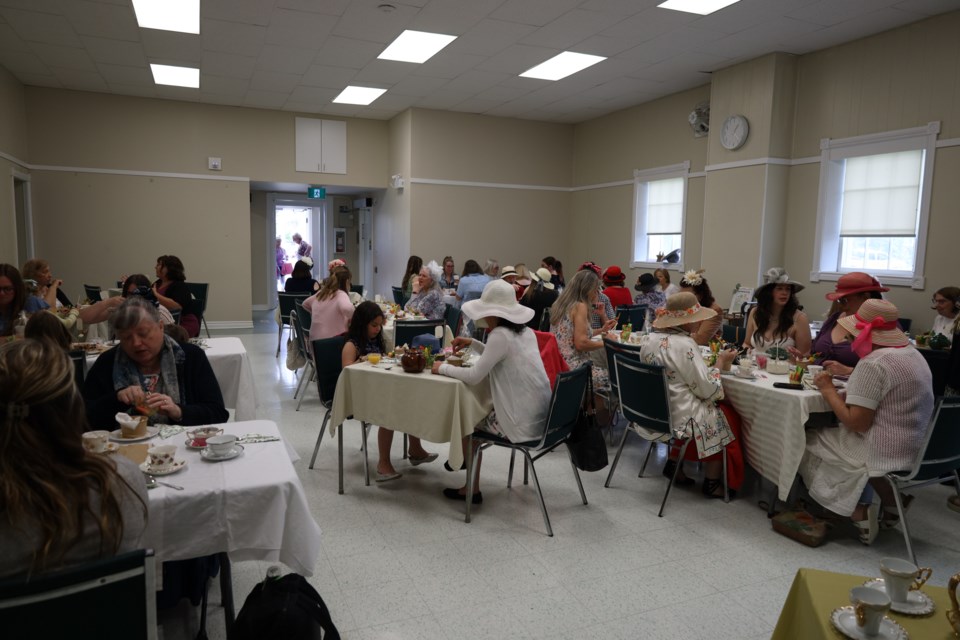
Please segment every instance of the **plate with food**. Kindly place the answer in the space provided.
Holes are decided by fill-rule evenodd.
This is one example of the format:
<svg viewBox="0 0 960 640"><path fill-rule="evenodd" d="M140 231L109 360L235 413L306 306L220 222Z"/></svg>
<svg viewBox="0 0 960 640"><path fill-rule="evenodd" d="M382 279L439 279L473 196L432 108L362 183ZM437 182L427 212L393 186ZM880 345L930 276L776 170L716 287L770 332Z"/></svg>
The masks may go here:
<svg viewBox="0 0 960 640"><path fill-rule="evenodd" d="M111 345L103 343L87 342L77 342L71 344L71 350L81 350L89 354L100 354L110 349Z"/></svg>

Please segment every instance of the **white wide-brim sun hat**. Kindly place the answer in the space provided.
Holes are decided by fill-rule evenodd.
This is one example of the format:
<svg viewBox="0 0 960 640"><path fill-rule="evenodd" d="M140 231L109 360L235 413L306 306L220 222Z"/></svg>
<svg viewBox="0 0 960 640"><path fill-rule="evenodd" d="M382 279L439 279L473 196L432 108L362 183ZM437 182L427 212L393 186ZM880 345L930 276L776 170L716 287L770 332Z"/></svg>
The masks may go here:
<svg viewBox="0 0 960 640"><path fill-rule="evenodd" d="M514 288L504 280L492 280L484 288L480 298L466 302L460 307L463 313L472 320L476 320L492 316L505 319L516 324L524 324L530 321L535 313L533 309L523 306L517 302Z"/></svg>

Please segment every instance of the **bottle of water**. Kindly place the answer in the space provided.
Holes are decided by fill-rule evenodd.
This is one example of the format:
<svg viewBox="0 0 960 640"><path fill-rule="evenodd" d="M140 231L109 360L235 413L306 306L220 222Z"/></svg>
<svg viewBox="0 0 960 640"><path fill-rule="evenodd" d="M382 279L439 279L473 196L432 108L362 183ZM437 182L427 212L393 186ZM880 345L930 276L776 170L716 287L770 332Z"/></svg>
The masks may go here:
<svg viewBox="0 0 960 640"><path fill-rule="evenodd" d="M27 322L27 316L25 311L21 311L14 324L13 330L15 339L23 339Z"/></svg>

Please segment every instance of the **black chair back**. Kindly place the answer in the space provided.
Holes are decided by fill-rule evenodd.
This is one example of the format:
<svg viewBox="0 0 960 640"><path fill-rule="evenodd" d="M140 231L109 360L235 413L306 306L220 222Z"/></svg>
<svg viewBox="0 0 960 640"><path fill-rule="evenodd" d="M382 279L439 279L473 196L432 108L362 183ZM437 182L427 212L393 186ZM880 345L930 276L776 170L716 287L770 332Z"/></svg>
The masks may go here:
<svg viewBox="0 0 960 640"><path fill-rule="evenodd" d="M536 448L548 448L568 437L577 421L580 410L582 406L591 376L591 367L588 363L576 369L558 374L551 399L543 436L540 443Z"/></svg>
<svg viewBox="0 0 960 640"><path fill-rule="evenodd" d="M325 407L331 406L339 377L342 370L342 353L346 340L345 336L336 336L331 338L314 340L311 342L316 373L318 391L321 402Z"/></svg>
<svg viewBox="0 0 960 640"><path fill-rule="evenodd" d="M399 320L395 322L395 335L394 344L397 346L412 345L415 337L420 335L427 334L431 336L436 336L436 327L444 327L444 319L438 320Z"/></svg>
<svg viewBox="0 0 960 640"><path fill-rule="evenodd" d="M84 284L83 287L84 287L85 295L90 302L92 303L100 301L102 298L101 294L102 290L100 286L94 285L90 285Z"/></svg>
<svg viewBox="0 0 960 640"><path fill-rule="evenodd" d="M542 312L540 323L539 330L543 332L550 332L550 307L545 307Z"/></svg>
<svg viewBox="0 0 960 640"><path fill-rule="evenodd" d="M290 315L294 310L296 301L302 302L312 294L296 294L292 293L278 292L278 298L280 314L280 322L281 326L285 325L289 325Z"/></svg>
<svg viewBox="0 0 960 640"><path fill-rule="evenodd" d="M87 370L86 352L81 349L69 351L69 355L74 366L75 372L75 381L78 389L82 389Z"/></svg>
<svg viewBox="0 0 960 640"><path fill-rule="evenodd" d="M957 427L960 422L960 397L937 398L926 433L924 443L909 475L896 474L906 481L921 481L937 479L960 468L960 431Z"/></svg>
<svg viewBox="0 0 960 640"><path fill-rule="evenodd" d="M451 332L455 336L459 335L459 332L462 312L459 307L453 305L447 304L445 314L445 321Z"/></svg>
<svg viewBox="0 0 960 640"><path fill-rule="evenodd" d="M614 367L622 413L627 420L640 426L666 434L671 434L671 425L667 383L663 366L645 364L629 354L618 353L614 355Z"/></svg>
<svg viewBox="0 0 960 640"><path fill-rule="evenodd" d="M180 324L182 313L182 309L178 310L170 311L172 318L173 316L174 324L179 326Z"/></svg>
<svg viewBox="0 0 960 640"><path fill-rule="evenodd" d="M200 283L184 282L189 291L193 300L192 310L194 314L198 316L198 319L202 319L207 305L209 287L209 283Z"/></svg>
<svg viewBox="0 0 960 640"><path fill-rule="evenodd" d="M353 292L359 294L362 298L364 295L364 286L362 285L356 285L352 284L351 287L351 292Z"/></svg>
<svg viewBox="0 0 960 640"><path fill-rule="evenodd" d="M721 324L722 338L724 342L738 345L742 342L741 327L727 324Z"/></svg>
<svg viewBox="0 0 960 640"><path fill-rule="evenodd" d="M624 324L631 323L633 331L642 331L646 319L647 305L631 305L629 306L621 306L616 309L617 321L617 328L621 329Z"/></svg>
<svg viewBox="0 0 960 640"><path fill-rule="evenodd" d="M627 345L604 337L603 342L607 359L608 371L615 372L615 364L614 355L619 353L635 361L640 362L639 358L640 348L638 345ZM618 387L616 379L616 375L612 373L610 376L611 392L611 397L618 397Z"/></svg>
<svg viewBox="0 0 960 640"><path fill-rule="evenodd" d="M0 618L4 638L61 638L84 637L111 640L157 639L156 602L156 583L153 551L143 549L83 564L52 574L0 580ZM109 615L103 612L109 602Z"/></svg>
<svg viewBox="0 0 960 640"><path fill-rule="evenodd" d="M408 299L404 292L402 288L397 286L392 286L392 290L394 302L402 307L405 305Z"/></svg>
<svg viewBox="0 0 960 640"><path fill-rule="evenodd" d="M294 308L300 327L308 333L312 325L312 314L303 307L302 302L304 301L297 300L294 304Z"/></svg>
<svg viewBox="0 0 960 640"><path fill-rule="evenodd" d="M905 332L909 332L912 325L912 319L908 318L901 318L897 319L901 329L901 330Z"/></svg>
<svg viewBox="0 0 960 640"><path fill-rule="evenodd" d="M951 363L951 350L935 350L927 348L916 349L925 360L930 369L932 378L933 392L935 396L944 396Z"/></svg>

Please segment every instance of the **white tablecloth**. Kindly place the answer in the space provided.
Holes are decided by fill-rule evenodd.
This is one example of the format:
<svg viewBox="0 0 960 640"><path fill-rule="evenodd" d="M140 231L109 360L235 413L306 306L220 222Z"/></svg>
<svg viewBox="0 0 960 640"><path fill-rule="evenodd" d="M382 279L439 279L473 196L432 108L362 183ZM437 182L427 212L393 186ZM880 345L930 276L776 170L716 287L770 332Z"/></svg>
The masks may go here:
<svg viewBox="0 0 960 640"><path fill-rule="evenodd" d="M453 378L432 374L426 369L420 374L406 374L398 363L388 371L381 362L377 367L364 362L345 367L339 378L334 399L331 420L331 436L348 416L409 434L433 442L449 444L448 455L451 466L457 470L463 462L461 438L472 433L475 426L493 410L493 404L487 380L471 386Z"/></svg>
<svg viewBox="0 0 960 640"><path fill-rule="evenodd" d="M729 375L721 376L725 395L742 418L743 445L748 461L761 475L777 485L780 500L786 500L805 449L805 427L812 414L825 413L832 415L830 407L818 391L778 389L772 386L774 382L788 382L788 376L760 372L764 377L752 381ZM827 416L818 416L825 420Z"/></svg>
<svg viewBox="0 0 960 640"><path fill-rule="evenodd" d="M235 420L241 421L255 419L258 402L249 357L240 339L235 337L204 338L205 351L221 390L226 408L235 410ZM89 354L87 358L88 368L93 365L99 354Z"/></svg>
<svg viewBox="0 0 960 640"><path fill-rule="evenodd" d="M155 438L151 443L177 444L176 457L188 460L185 470L158 479L184 487L182 492L161 485L149 491L149 516L144 546L155 549L159 561L178 560L228 552L232 561L256 560L282 563L303 575L312 575L321 549L321 531L311 514L302 485L292 465L291 454L284 442L249 443L239 458L221 462L205 462L198 451L185 448L185 434L179 434L166 440ZM223 423L224 432L240 436L250 433L279 436L277 425L269 421Z"/></svg>

